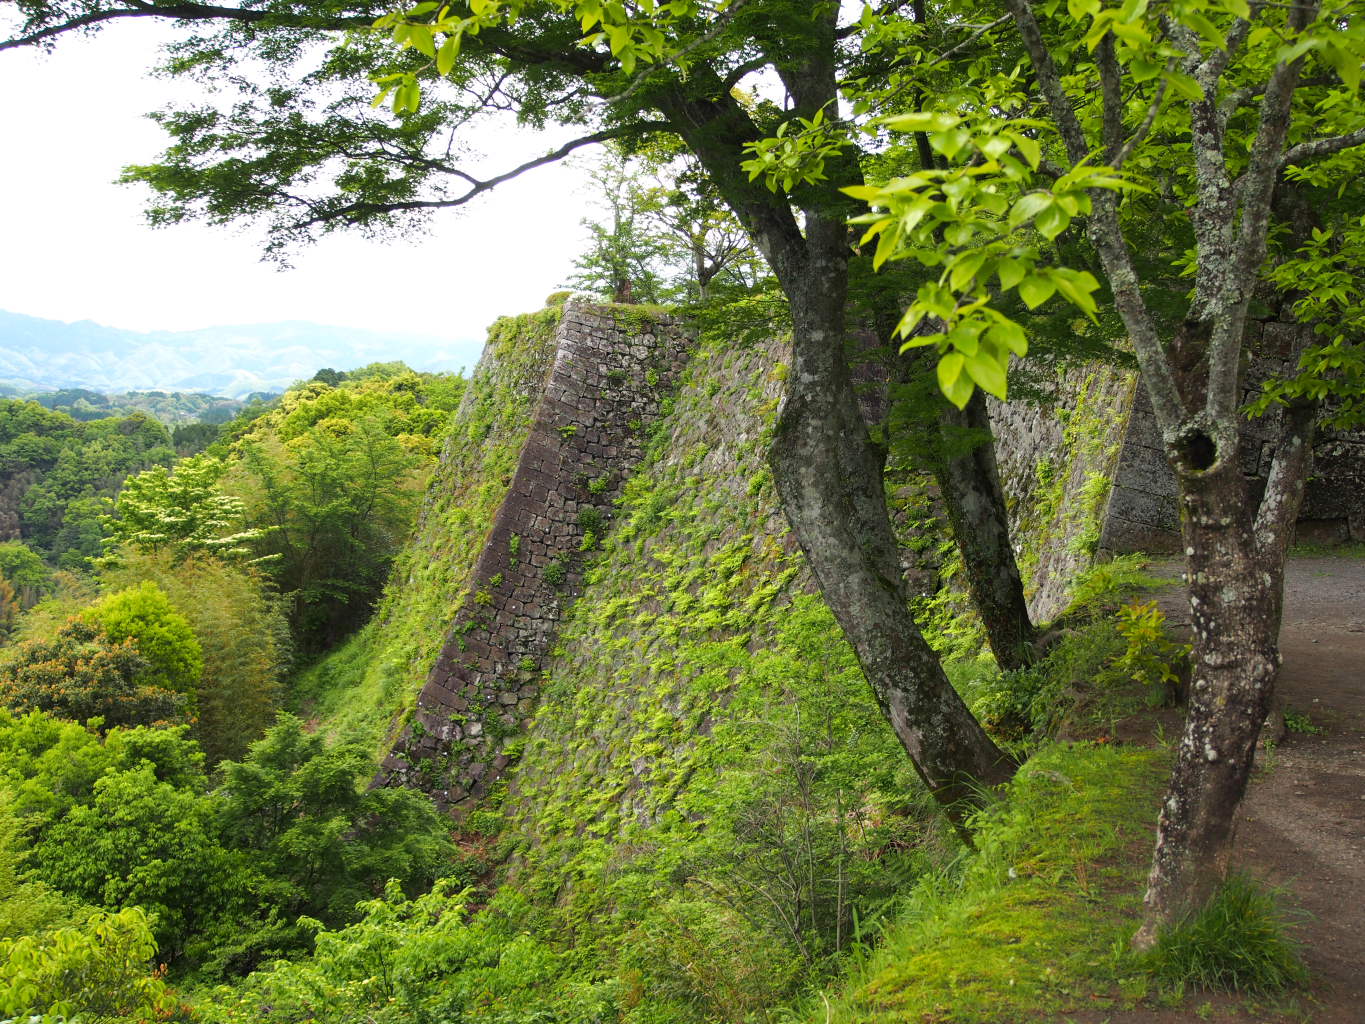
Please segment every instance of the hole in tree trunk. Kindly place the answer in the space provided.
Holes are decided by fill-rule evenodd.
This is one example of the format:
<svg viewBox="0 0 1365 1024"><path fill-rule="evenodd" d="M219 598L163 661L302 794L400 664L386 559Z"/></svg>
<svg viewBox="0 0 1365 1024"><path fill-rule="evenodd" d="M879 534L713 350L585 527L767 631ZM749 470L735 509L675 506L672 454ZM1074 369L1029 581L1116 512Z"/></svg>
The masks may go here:
<svg viewBox="0 0 1365 1024"><path fill-rule="evenodd" d="M1202 471L1211 468L1217 460L1217 448L1213 439L1206 433L1202 431L1193 431L1183 440L1182 447L1186 462L1192 469Z"/></svg>

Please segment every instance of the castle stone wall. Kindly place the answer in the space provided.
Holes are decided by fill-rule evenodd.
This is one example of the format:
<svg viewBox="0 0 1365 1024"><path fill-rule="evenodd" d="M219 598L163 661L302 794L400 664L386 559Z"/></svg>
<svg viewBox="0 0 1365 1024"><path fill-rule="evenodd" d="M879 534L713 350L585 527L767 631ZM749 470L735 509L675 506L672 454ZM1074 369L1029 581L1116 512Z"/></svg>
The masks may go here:
<svg viewBox="0 0 1365 1024"><path fill-rule="evenodd" d="M382 764L376 784L409 786L429 793L442 807L458 812L485 793L509 762L506 746L535 709L542 661L552 647L562 617L581 587L584 553L606 530L619 488L641 458L644 433L656 419L685 364L692 340L673 318L571 301L557 330L554 362L507 494L494 517L461 607L406 726Z"/></svg>

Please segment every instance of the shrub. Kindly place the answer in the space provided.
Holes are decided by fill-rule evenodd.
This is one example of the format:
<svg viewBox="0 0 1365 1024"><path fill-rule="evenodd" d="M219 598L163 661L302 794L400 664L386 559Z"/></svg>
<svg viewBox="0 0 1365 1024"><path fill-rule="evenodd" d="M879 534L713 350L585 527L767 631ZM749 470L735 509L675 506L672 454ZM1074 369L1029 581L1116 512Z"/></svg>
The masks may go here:
<svg viewBox="0 0 1365 1024"><path fill-rule="evenodd" d="M1141 604L1130 604L1120 608L1117 614L1117 629L1127 643L1127 648L1115 663L1115 667L1146 688L1152 705L1174 706L1179 702L1181 681L1178 666L1190 653L1190 645L1173 643L1165 629L1165 615L1154 601Z"/></svg>
<svg viewBox="0 0 1365 1024"><path fill-rule="evenodd" d="M1148 966L1157 978L1173 986L1192 984L1202 988L1259 994L1265 994L1304 984L1308 976L1295 944L1286 934L1286 922L1274 895L1243 874L1231 874L1203 910L1159 936L1156 946L1148 955Z"/></svg>
<svg viewBox="0 0 1365 1024"><path fill-rule="evenodd" d="M147 914L135 907L109 914L97 914L83 924L39 936L28 936L12 941L0 941L0 1015L7 1018L43 1014L45 1019L152 1022L174 1007L174 1001L163 982L151 970L156 948Z"/></svg>
<svg viewBox="0 0 1365 1024"><path fill-rule="evenodd" d="M187 715L187 696L148 684L149 665L131 638L116 642L93 623L72 618L54 636L24 641L11 649L0 668L0 705L22 713L37 710L75 721L101 718L105 727L183 721Z"/></svg>

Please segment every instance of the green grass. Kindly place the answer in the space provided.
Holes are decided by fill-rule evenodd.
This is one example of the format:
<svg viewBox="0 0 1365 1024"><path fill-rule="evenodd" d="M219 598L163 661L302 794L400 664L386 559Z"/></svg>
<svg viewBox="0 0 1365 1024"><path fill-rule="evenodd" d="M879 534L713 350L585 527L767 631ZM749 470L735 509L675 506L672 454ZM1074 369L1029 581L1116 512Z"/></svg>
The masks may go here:
<svg viewBox="0 0 1365 1024"><path fill-rule="evenodd" d="M1084 744L1060 744L1043 751L1021 769L1002 800L984 813L980 822L978 855L967 858L955 874L922 881L908 898L903 911L865 963L851 972L847 986L829 1005L829 1022L867 1022L943 1021L1006 1024L1082 1007L1103 1008L1146 993L1146 974L1124 952L1134 930L1150 848L1148 841L1168 763L1165 752ZM823 1001L810 1016L825 1016Z"/></svg>
<svg viewBox="0 0 1365 1024"><path fill-rule="evenodd" d="M1264 888L1243 874L1232 874L1202 912L1160 936L1146 963L1157 980L1179 992L1187 986L1257 995L1272 994L1304 984L1308 976L1295 943L1287 937L1285 915L1279 906L1276 892Z"/></svg>

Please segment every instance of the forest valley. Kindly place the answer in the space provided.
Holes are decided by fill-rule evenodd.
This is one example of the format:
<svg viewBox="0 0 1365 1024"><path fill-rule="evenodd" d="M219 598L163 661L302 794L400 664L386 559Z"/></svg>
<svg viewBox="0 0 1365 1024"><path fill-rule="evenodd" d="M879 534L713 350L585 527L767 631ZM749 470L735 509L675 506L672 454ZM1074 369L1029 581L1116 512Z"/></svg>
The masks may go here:
<svg viewBox="0 0 1365 1024"><path fill-rule="evenodd" d="M611 509L582 538L583 583L536 678L540 704L527 730L496 737L509 774L453 824L419 792L367 786L433 664L525 442L566 306L499 322L471 380L388 364L319 375L219 426L163 427L143 413L83 420L22 400L0 408L4 485L18 539L0 546L0 790L0 1014L88 1020L399 1021L1025 1020L1181 998L1190 984L1265 994L1303 983L1303 970L1266 891L1229 869L1236 818L1275 693L1286 560L1319 426L1359 427L1365 387L1361 292L1365 32L1354 3L1175 0L817 5L778 0L488 0L398 8L366 1L20 0L4 48L52 45L120 19L166 19L184 28L164 71L218 84L214 100L154 115L172 139L159 160L124 172L152 192L152 223L256 221L276 257L331 230L395 232L592 145L607 210L571 284L617 303L675 303L698 340L682 382L639 429L645 454ZM1138 559L1097 562L1071 582L1072 604L1054 623L1033 622L1028 600L1046 531L1031 531L1005 497L995 456L993 400L1058 403L1059 382L1098 365L1135 372L1150 403L1177 491L1191 636L1170 635ZM496 171L477 161L480 124L506 118L575 132L546 156ZM1268 320L1297 325L1283 374L1246 381L1251 328ZM1115 745L1116 722L1183 701L1178 740ZM1244 476L1240 424L1266 416L1275 431L1263 488ZM617 304L612 314L644 330L657 309ZM1081 436L1081 409L1056 411Z"/></svg>

